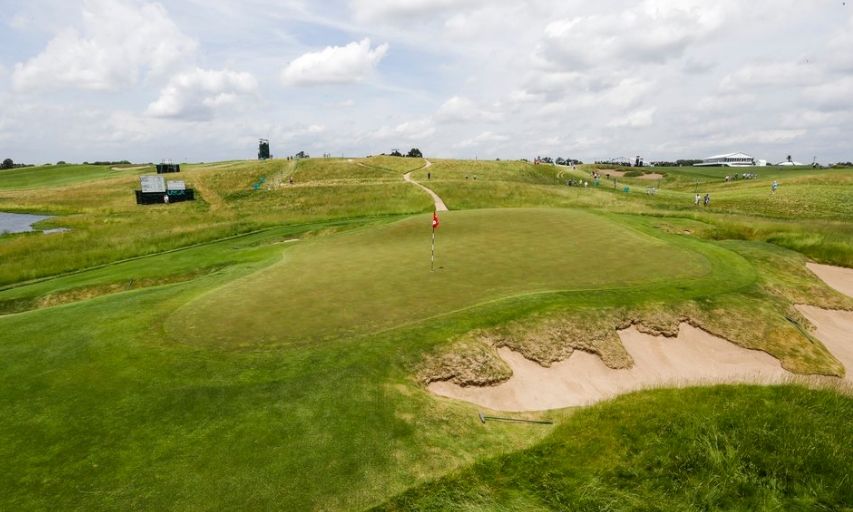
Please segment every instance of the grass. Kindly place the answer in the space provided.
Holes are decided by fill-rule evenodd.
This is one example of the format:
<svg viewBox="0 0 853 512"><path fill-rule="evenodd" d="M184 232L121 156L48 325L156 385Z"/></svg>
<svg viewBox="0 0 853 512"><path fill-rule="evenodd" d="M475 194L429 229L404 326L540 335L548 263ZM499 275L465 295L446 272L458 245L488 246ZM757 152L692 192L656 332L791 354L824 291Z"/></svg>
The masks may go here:
<svg viewBox="0 0 853 512"><path fill-rule="evenodd" d="M469 468L413 489L372 510L689 510L849 510L853 500L848 470L853 451L853 398L828 390L811 390L796 386L762 388L745 386L721 386L701 389L647 391L626 396L575 413L545 440L530 449L478 462Z"/></svg>
<svg viewBox="0 0 853 512"><path fill-rule="evenodd" d="M844 368L818 343L810 341L786 319L795 303L853 310L853 301L826 287L803 267L807 259L852 266L851 223L834 201L853 185L836 171L762 171L760 181L725 185L718 170L667 169L656 196L645 195L648 179L625 178L630 194L608 184L585 189L565 186L564 169L518 162L433 160L375 157L182 165L180 177L198 192L197 202L141 207L132 202L140 170L31 168L0 184L0 210L59 214L45 225L72 228L67 233L3 235L0 242L0 510L214 509L357 510L381 505L391 509L546 510L616 508L844 509L853 507L843 471L850 458L850 399L844 393L791 386L776 388L730 387L639 393L591 408L528 414L530 418L554 420L556 427L480 424L473 405L435 398L421 384L433 378L492 383L506 377L487 341L511 346L544 363L566 357L573 349L595 350L614 367L630 363L614 340L615 328L630 320L664 332L683 318L743 346L765 350L799 373L840 375ZM440 214L434 274L429 272L431 198L401 178L406 173L436 190L453 211ZM691 199L699 177L714 197L711 207L696 210ZM549 327L569 325L574 337L546 337ZM771 200L768 187L776 172L781 188ZM573 175L589 176L583 165Z"/></svg>
<svg viewBox="0 0 853 512"><path fill-rule="evenodd" d="M136 177L140 174L154 172L154 166L114 166L65 164L35 167L29 167L0 171L0 191L31 190L50 188L60 188L130 176Z"/></svg>
<svg viewBox="0 0 853 512"><path fill-rule="evenodd" d="M385 227L346 235L320 243L294 247L285 253L283 262L186 305L174 315L188 339L204 344L252 346L269 346L377 331L510 297L567 290L619 293L623 289L646 290L653 295L662 281L685 284L712 274L710 261L700 253L671 245L598 216L571 210L482 210L445 213L437 235L438 255L437 272L430 272L430 219L420 215ZM571 270L593 260L607 272L575 272ZM628 260L617 256L623 251L638 255ZM680 266L674 270L668 262L678 260ZM719 283L732 280L724 276Z"/></svg>

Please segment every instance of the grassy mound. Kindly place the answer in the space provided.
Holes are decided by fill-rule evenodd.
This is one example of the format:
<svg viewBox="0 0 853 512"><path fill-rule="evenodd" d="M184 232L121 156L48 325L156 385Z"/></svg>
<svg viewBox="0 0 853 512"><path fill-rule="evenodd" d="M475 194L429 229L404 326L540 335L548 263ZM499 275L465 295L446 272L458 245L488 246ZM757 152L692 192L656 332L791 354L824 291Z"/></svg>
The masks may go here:
<svg viewBox="0 0 853 512"><path fill-rule="evenodd" d="M765 510L850 510L853 505L853 486L848 485L850 462L853 458L853 398L825 390L811 390L796 386L763 388L722 386L702 389L651 391L633 394L580 411L554 431L549 438L530 449L480 462L465 470L411 490L372 510L380 511L413 510ZM492 422L483 426L483 430L531 428Z"/></svg>

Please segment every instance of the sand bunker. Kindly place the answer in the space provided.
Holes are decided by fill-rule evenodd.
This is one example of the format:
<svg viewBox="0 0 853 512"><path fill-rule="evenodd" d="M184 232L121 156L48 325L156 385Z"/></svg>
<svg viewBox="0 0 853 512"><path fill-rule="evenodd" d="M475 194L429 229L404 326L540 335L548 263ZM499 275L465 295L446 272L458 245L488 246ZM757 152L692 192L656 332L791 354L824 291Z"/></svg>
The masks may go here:
<svg viewBox="0 0 853 512"><path fill-rule="evenodd" d="M609 174L611 178L614 177L624 177L626 171L622 171L611 169L598 169L597 171L603 175ZM656 180L664 178L662 174L652 172L636 177L640 179Z"/></svg>
<svg viewBox="0 0 853 512"><path fill-rule="evenodd" d="M448 382L435 382L428 387L435 394L468 401L494 410L509 411L533 411L587 405L635 390L663 386L681 386L720 382L752 382L769 383L780 382L792 375L782 368L778 360L763 352L744 349L689 325L682 323L678 338L668 338L643 334L633 328L619 332L622 343L635 360L634 368L624 370L614 370L605 366L598 356L576 350L570 358L546 368L506 348L499 349L499 353L511 367L513 375L506 383L491 387L461 387Z"/></svg>
<svg viewBox="0 0 853 512"><path fill-rule="evenodd" d="M829 286L846 295L853 297L853 269L811 263L807 263L806 267L815 274Z"/></svg>
<svg viewBox="0 0 853 512"><path fill-rule="evenodd" d="M614 370L605 366L597 356L576 350L570 358L546 368L507 348L499 349L498 354L506 360L514 374L506 383L489 387L461 387L449 382L434 382L428 388L435 394L470 402L498 411L534 411L586 405L640 389L665 386L683 386L714 383L753 383L768 384L784 382L793 375L782 368L778 360L764 352L745 349L686 324L681 324L678 338L666 338L642 334L633 327L619 333L622 343L635 360L635 367L627 370ZM809 306L798 306L799 310L817 327L815 334L847 369L846 381L853 382L853 312L829 311ZM834 288L853 296L853 270L809 264L809 268Z"/></svg>

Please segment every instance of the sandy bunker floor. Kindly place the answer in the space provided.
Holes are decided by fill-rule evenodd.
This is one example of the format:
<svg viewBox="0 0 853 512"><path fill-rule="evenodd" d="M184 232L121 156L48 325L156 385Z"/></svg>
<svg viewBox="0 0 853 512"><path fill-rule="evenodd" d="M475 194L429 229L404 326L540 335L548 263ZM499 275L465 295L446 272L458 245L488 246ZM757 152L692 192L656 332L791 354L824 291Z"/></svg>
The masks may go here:
<svg viewBox="0 0 853 512"><path fill-rule="evenodd" d="M597 169L602 174L610 174L611 177L624 177L626 171L622 171L610 169ZM664 178L664 176L658 173L650 172L637 177L641 179L656 180Z"/></svg>
<svg viewBox="0 0 853 512"><path fill-rule="evenodd" d="M506 411L534 411L586 405L639 389L663 386L680 386L726 382L781 383L792 375L782 368L778 360L764 352L745 349L686 324L682 324L677 339L645 335L633 328L619 332L622 342L635 361L635 366L628 370L612 370L605 366L597 356L577 350L569 359L546 368L506 348L499 349L500 356L506 360L514 375L502 385L488 387L461 387L449 382L435 382L428 387L433 393L474 403L493 410ZM853 312L829 311L809 306L798 306L799 310L817 327L815 334L847 369L846 381L853 382ZM829 285L853 297L853 269L848 269L809 264L809 268Z"/></svg>

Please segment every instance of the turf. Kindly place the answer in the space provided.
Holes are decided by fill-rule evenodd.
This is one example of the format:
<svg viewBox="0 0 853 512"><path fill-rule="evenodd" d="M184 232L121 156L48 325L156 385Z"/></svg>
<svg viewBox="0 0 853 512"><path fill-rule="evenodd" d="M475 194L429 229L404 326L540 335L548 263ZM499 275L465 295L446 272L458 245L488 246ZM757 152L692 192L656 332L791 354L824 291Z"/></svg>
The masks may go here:
<svg viewBox="0 0 853 512"><path fill-rule="evenodd" d="M473 405L432 397L416 379L424 358L484 332L535 327L541 319L598 320L612 334L617 318L643 316L669 325L685 314L736 343L770 352L801 373L838 374L838 361L786 320L793 304L807 303L830 309L853 309L853 304L804 269L806 259L853 266L853 245L847 211L836 204L852 183L839 171L762 171L762 180L726 187L718 170L665 169L657 195L645 195L647 181L630 177L628 194L613 186L565 187L565 169L514 162L432 160L430 184L454 211L440 214L434 273L429 271L431 198L402 179L404 172L426 182L425 160L376 157L183 165L181 177L199 191L196 202L141 208L132 202L140 171L70 168L20 170L14 182L0 180L0 209L58 214L51 225L73 229L54 237L28 233L0 237L0 509L359 510L391 500L390 508L529 510L624 508L715 509L848 509L853 507L842 473L849 459L849 399L836 391L746 388L641 393L579 413L569 410L528 415L554 420L556 427L480 424ZM696 209L691 199L698 178L713 194L711 207ZM769 197L769 179L780 180L778 195ZM577 167L576 177L588 175L591 167ZM691 464L674 464L683 453Z"/></svg>
<svg viewBox="0 0 853 512"><path fill-rule="evenodd" d="M154 166L121 166L89 165L57 165L55 166L29 167L0 171L0 191L7 190L26 190L46 188L65 187L75 185L100 181L127 176L136 176L146 172L151 173Z"/></svg>
<svg viewBox="0 0 853 512"><path fill-rule="evenodd" d="M653 288L663 282L675 284L709 276L713 267L705 255L674 243L668 243L607 218L575 210L479 210L443 214L437 232L435 272L430 271L431 247L430 218L416 217L385 226L287 250L281 263L209 294L181 308L166 324L177 324L195 342L222 345L276 345L300 340L305 341L376 331L515 296L568 290L579 291Z"/></svg>
<svg viewBox="0 0 853 512"><path fill-rule="evenodd" d="M412 490L373 510L476 510L481 511L536 510L850 510L853 505L853 487L847 485L853 448L853 398L825 390L808 390L797 387L758 388L741 386L675 391L665 390L637 393L581 411L564 423L545 441L528 450L483 461L469 469Z"/></svg>

